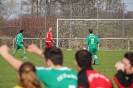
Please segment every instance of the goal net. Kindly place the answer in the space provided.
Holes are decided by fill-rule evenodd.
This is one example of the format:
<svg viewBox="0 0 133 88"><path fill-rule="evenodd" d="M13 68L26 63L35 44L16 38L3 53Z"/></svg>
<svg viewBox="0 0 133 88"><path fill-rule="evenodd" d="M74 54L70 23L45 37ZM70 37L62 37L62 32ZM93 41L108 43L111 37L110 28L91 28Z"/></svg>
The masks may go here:
<svg viewBox="0 0 133 88"><path fill-rule="evenodd" d="M133 34L132 36L133 30L133 19L57 19L57 24L56 41L56 46L61 48L70 49L85 49L89 48L87 47L85 39L89 32L88 33L88 29L93 29L94 33L98 35L101 41L98 47L99 47L100 50L128 50L133 49Z"/></svg>

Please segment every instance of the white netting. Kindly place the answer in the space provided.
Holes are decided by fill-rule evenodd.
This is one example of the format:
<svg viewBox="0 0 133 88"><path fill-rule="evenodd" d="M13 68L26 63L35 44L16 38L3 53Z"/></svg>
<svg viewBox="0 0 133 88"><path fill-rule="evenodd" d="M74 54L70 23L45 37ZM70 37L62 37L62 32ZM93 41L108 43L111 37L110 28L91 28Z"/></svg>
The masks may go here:
<svg viewBox="0 0 133 88"><path fill-rule="evenodd" d="M88 48L85 42L85 39L89 32L88 31L89 28L93 29L95 34L96 34L100 37L98 38L109 38L107 39L102 39L100 45L101 48L99 49L106 50L117 50L128 49L127 42L128 41L132 44L132 42L128 40L132 40L132 39L127 40L129 39L128 38L133 38L132 32L133 30L133 19L57 19L57 42L56 46L59 47L63 48L78 49L82 49L84 47ZM123 39L126 38L127 38L127 39Z"/></svg>

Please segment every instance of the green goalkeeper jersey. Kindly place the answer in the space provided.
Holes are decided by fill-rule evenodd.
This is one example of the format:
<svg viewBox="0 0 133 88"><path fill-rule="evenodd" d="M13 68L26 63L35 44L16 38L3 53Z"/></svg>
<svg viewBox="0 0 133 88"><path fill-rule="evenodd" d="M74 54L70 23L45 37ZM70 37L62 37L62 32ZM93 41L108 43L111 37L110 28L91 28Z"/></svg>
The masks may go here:
<svg viewBox="0 0 133 88"><path fill-rule="evenodd" d="M20 34L17 34L15 38L16 38L16 44L21 44L23 41L23 37L22 33L18 33Z"/></svg>
<svg viewBox="0 0 133 88"><path fill-rule="evenodd" d="M87 43L89 47L97 47L97 45L100 41L98 37L94 34L89 34L86 38L86 43Z"/></svg>
<svg viewBox="0 0 133 88"><path fill-rule="evenodd" d="M77 77L76 73L72 70L66 67L63 67L59 69L48 68L40 67L36 67L36 72L37 76L39 79L41 81L45 84L46 88L77 88Z"/></svg>

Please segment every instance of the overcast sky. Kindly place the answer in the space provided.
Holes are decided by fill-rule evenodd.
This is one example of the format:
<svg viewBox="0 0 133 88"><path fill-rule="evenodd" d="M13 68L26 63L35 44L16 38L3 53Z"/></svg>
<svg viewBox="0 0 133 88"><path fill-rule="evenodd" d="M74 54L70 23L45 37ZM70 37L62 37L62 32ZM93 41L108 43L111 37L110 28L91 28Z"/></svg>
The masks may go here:
<svg viewBox="0 0 133 88"><path fill-rule="evenodd" d="M133 0L122 0L123 2L123 4L124 2L126 6L126 10L129 11L133 11ZM16 15L14 14L12 14L9 19L12 18L16 17ZM15 0L19 3L22 1L20 0Z"/></svg>
<svg viewBox="0 0 133 88"><path fill-rule="evenodd" d="M133 0L122 0L126 5L127 7L128 12L129 11L133 11ZM20 2L22 0L17 0L15 1Z"/></svg>
<svg viewBox="0 0 133 88"><path fill-rule="evenodd" d="M127 10L129 11L133 11L133 0L123 0L123 1L127 6ZM22 0L17 0L15 1L20 2Z"/></svg>
<svg viewBox="0 0 133 88"><path fill-rule="evenodd" d="M129 11L133 11L133 0L124 0L124 2L127 6L127 10Z"/></svg>

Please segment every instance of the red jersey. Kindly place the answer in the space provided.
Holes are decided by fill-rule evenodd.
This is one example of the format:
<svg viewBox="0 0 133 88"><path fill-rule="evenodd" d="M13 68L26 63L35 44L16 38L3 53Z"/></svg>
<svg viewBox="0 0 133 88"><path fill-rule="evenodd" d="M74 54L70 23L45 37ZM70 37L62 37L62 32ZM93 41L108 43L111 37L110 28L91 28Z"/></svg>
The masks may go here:
<svg viewBox="0 0 133 88"><path fill-rule="evenodd" d="M51 41L52 35L52 34L49 30L46 34L46 42L53 42Z"/></svg>
<svg viewBox="0 0 133 88"><path fill-rule="evenodd" d="M109 78L102 74L92 69L92 67L88 67L90 66L83 68L78 74L78 88L113 88L113 86L112 82Z"/></svg>

